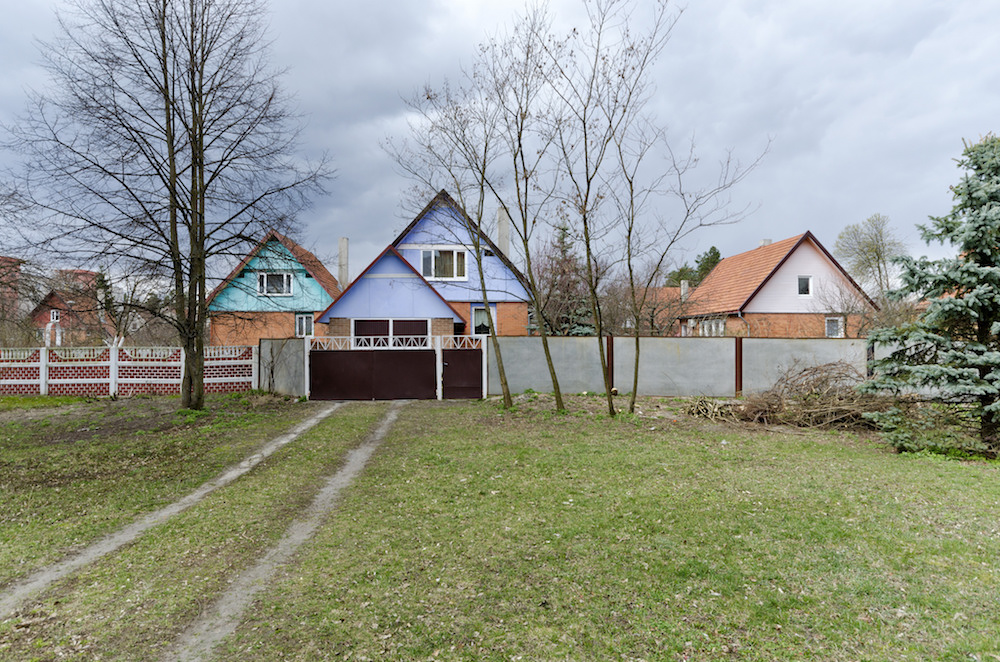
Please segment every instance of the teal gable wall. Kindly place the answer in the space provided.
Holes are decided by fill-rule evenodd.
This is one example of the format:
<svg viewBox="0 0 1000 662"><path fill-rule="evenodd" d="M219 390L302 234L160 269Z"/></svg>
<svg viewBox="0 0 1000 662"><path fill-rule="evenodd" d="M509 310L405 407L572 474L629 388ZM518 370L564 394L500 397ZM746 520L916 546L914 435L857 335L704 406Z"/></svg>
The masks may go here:
<svg viewBox="0 0 1000 662"><path fill-rule="evenodd" d="M332 303L333 299L314 278L309 277L306 270L290 252L280 242L272 240L267 243L214 299L208 308L214 312L245 312L322 311ZM260 271L275 272L291 272L293 277L292 292L291 296L268 296L257 293L258 275Z"/></svg>

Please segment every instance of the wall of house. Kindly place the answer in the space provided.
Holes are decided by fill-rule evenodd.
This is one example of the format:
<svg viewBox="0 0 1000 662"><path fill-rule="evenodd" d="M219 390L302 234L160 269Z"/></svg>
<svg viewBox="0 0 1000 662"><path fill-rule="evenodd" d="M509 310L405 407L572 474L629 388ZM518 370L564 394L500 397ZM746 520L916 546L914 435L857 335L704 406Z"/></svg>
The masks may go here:
<svg viewBox="0 0 1000 662"><path fill-rule="evenodd" d="M454 314L440 297L421 280L419 276L397 257L388 252L341 295L331 313L335 313L338 318L414 319L437 317Z"/></svg>
<svg viewBox="0 0 1000 662"><path fill-rule="evenodd" d="M270 241L264 247L211 303L209 311L287 312L324 311L334 300L279 241ZM258 292L258 275L259 271L282 272L291 272L293 277L291 295L263 295Z"/></svg>
<svg viewBox="0 0 1000 662"><path fill-rule="evenodd" d="M843 291L851 286L841 273L814 244L806 240L790 255L788 259L754 297L744 310L745 313L818 313L833 310L843 310ZM798 294L798 276L813 276L813 294L806 296Z"/></svg>
<svg viewBox="0 0 1000 662"><path fill-rule="evenodd" d="M211 316L209 327L209 345L257 345L261 338L295 338L295 314L287 312L259 312L251 315L235 313L216 313ZM327 335L326 324L314 323L314 335Z"/></svg>
<svg viewBox="0 0 1000 662"><path fill-rule="evenodd" d="M462 280L441 280L427 278L447 301L472 301L482 299L480 281L474 260L476 255L471 236L456 211L448 208L436 207L428 212L402 239L396 247L406 260L420 273L422 266L422 250L433 248L463 248L467 251L466 264L466 277ZM497 256L483 254L483 267L489 300L493 302L525 301L528 295L520 283ZM484 251L489 247L482 243L481 247Z"/></svg>
<svg viewBox="0 0 1000 662"><path fill-rule="evenodd" d="M529 323L528 304L523 302L501 302L496 304L490 304L494 311L494 320L497 327L497 334L503 336L529 336L528 327ZM452 307L457 310L465 323L466 335L470 335L472 331L471 317L473 308L481 308L483 303L472 301L450 301Z"/></svg>
<svg viewBox="0 0 1000 662"><path fill-rule="evenodd" d="M726 325L726 335L763 338L826 338L826 317L839 316L832 313L813 313L791 314L785 313L763 314L744 314L745 322L735 317L728 318ZM845 330L845 338L858 338L861 317L857 315L848 315Z"/></svg>

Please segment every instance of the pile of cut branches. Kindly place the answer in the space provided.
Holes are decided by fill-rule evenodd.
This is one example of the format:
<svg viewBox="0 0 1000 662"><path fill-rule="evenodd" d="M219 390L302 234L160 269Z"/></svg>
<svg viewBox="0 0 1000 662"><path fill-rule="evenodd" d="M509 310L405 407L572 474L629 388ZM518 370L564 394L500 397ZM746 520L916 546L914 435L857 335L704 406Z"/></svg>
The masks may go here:
<svg viewBox="0 0 1000 662"><path fill-rule="evenodd" d="M725 419L764 424L782 424L803 427L826 427L874 429L875 425L863 415L868 412L885 411L891 406L891 401L884 397L861 393L855 388L865 377L847 363L840 362L786 371L770 390L747 395L740 400L714 401L703 398L694 401L687 410L690 415L717 420Z"/></svg>

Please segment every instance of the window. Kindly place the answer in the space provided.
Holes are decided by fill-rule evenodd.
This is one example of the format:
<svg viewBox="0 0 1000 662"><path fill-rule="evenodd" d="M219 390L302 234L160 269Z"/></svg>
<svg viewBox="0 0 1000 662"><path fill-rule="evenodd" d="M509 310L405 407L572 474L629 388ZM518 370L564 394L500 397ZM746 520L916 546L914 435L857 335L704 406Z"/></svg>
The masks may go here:
<svg viewBox="0 0 1000 662"><path fill-rule="evenodd" d="M699 327L699 334L704 337L722 337L725 332L725 319L713 319L711 320L702 320Z"/></svg>
<svg viewBox="0 0 1000 662"><path fill-rule="evenodd" d="M50 322L55 323L60 323L60 310L50 310Z"/></svg>
<svg viewBox="0 0 1000 662"><path fill-rule="evenodd" d="M444 279L466 279L466 252L462 250L449 250L423 250L421 254L422 274L425 278Z"/></svg>
<svg viewBox="0 0 1000 662"><path fill-rule="evenodd" d="M827 317L825 321L826 333L826 337L831 338L845 338L844 323L844 317Z"/></svg>
<svg viewBox="0 0 1000 662"><path fill-rule="evenodd" d="M812 276L798 276L798 294L801 296L812 296Z"/></svg>
<svg viewBox="0 0 1000 662"><path fill-rule="evenodd" d="M295 316L295 333L296 337L310 337L314 335L313 322L313 313L302 313Z"/></svg>
<svg viewBox="0 0 1000 662"><path fill-rule="evenodd" d="M267 296L288 296L292 295L292 274L287 272L267 273L258 273L258 293Z"/></svg>
<svg viewBox="0 0 1000 662"><path fill-rule="evenodd" d="M351 321L353 329L352 338L352 346L356 349L418 348L429 347L429 321L425 319L413 320L391 320L385 319L368 320L356 319Z"/></svg>
<svg viewBox="0 0 1000 662"><path fill-rule="evenodd" d="M492 308L489 315L484 307L472 308L472 335L489 335L490 318L493 314ZM495 319L493 324L496 324Z"/></svg>

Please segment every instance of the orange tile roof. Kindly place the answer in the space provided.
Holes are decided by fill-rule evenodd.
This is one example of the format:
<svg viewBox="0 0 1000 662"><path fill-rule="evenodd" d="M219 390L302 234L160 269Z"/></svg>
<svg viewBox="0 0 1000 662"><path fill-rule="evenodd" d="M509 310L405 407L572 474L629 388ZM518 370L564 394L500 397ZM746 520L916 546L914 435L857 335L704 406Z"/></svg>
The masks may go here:
<svg viewBox="0 0 1000 662"><path fill-rule="evenodd" d="M698 287L693 290L689 299L690 304L686 314L691 316L734 313L742 309L759 289L803 239L812 237L811 233L805 233L733 256L722 259Z"/></svg>

